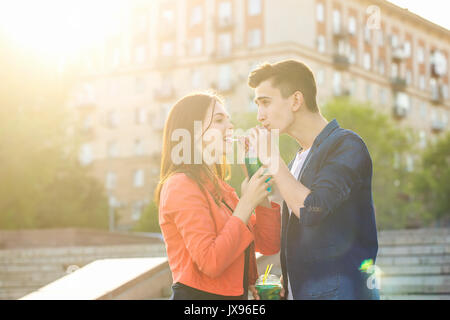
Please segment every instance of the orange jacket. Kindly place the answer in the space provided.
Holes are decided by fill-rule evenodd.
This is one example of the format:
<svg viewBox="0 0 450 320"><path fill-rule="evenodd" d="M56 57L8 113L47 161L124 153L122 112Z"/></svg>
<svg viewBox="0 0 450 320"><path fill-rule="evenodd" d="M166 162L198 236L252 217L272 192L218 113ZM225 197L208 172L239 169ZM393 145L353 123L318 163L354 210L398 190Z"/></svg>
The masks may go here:
<svg viewBox="0 0 450 320"><path fill-rule="evenodd" d="M178 282L210 293L229 296L238 296L243 294L243 283L245 250L254 240L254 244L250 248L249 271L249 284L254 284L258 276L256 265L255 250L266 255L276 254L280 249L280 231L281 227L280 208L278 204L272 203L272 208L257 207L246 226L239 218L232 216L232 212L224 205L217 206L209 192L203 193L195 182L183 173L176 173L166 181L161 191L159 211L159 221L165 241L168 258L174 283ZM235 208L239 200L238 196L232 187L221 180L220 185L222 191L223 199L231 208ZM212 183L203 187L213 193Z"/></svg>

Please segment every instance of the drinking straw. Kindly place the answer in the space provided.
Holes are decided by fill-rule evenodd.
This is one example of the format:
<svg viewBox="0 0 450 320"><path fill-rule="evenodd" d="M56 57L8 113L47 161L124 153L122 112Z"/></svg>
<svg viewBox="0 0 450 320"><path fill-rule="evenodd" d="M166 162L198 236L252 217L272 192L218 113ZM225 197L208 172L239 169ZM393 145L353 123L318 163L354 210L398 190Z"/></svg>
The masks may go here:
<svg viewBox="0 0 450 320"><path fill-rule="evenodd" d="M272 269L273 264L271 264L269 265L271 266L267 265L265 273L263 279L263 286L265 283L265 281L270 273L271 267Z"/></svg>

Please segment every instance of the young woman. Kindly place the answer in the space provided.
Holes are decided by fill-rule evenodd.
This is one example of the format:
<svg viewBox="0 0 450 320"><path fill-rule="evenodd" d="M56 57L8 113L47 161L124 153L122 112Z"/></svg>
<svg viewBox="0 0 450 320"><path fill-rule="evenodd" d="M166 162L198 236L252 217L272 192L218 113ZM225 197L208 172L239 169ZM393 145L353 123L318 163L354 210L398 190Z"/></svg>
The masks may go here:
<svg viewBox="0 0 450 320"><path fill-rule="evenodd" d="M266 255L276 254L280 247L280 208L278 204L270 203L267 198L271 181L261 168L249 181L247 177L242 184L242 196L240 200L234 189L224 181L228 170L223 161L226 148L230 146L233 126L221 100L216 95L205 93L186 95L173 106L165 123L161 165L161 178L155 194L156 200L159 205L159 221L163 235L173 279L173 294L171 299L247 299L249 288L255 298L259 298L254 286L257 276L255 250ZM214 132L220 134L221 138L208 143L208 135ZM205 154L202 150L213 150L213 160L205 158ZM179 141L180 136L188 137L188 141ZM185 147L180 153L180 145ZM197 124L201 121L201 127Z"/></svg>

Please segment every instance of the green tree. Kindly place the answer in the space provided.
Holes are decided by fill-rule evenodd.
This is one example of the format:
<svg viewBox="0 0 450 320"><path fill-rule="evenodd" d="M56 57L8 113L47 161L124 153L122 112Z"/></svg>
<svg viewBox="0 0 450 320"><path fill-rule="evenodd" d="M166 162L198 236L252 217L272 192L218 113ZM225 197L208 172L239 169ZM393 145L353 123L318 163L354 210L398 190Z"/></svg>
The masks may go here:
<svg viewBox="0 0 450 320"><path fill-rule="evenodd" d="M423 153L421 161L421 168L417 173L414 179L413 188L416 192L422 205L423 212L428 214L430 220L436 220L448 224L450 217L450 202L449 198L450 192L450 132L447 132L444 136L428 146Z"/></svg>
<svg viewBox="0 0 450 320"><path fill-rule="evenodd" d="M353 101L347 98L337 98L329 101L322 109L323 116L330 120L336 118L341 127L351 130L360 135L366 144L371 155L373 166L373 175L372 182L374 203L378 228L388 229L422 225L426 221L419 211L419 206L412 189L412 179L413 173L408 171L403 161L406 155L417 149L414 144L417 140L415 135L411 129L402 127L395 123L391 115L378 111L373 105ZM397 154L399 162L395 165Z"/></svg>
<svg viewBox="0 0 450 320"><path fill-rule="evenodd" d="M83 227L106 228L108 224L107 201L102 185L89 175L88 168L80 166L78 159L78 151L82 139L78 125L65 107L68 91L72 83L72 72L62 73L58 71L57 61L49 60L14 46L0 35L1 58L8 62L0 71L1 86L0 99L0 190L0 229L71 227Z"/></svg>
<svg viewBox="0 0 450 320"><path fill-rule="evenodd" d="M155 202L153 200L145 209L142 214L141 217L135 226L134 226L133 230L137 232L150 232L161 233L161 230L159 224L158 212L158 208Z"/></svg>

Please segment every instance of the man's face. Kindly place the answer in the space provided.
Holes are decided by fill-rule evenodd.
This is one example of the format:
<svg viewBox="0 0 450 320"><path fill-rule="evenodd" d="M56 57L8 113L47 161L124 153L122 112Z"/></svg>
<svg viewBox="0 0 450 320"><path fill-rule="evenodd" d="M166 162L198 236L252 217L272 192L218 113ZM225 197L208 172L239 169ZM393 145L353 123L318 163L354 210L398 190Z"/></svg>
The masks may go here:
<svg viewBox="0 0 450 320"><path fill-rule="evenodd" d="M285 133L287 129L292 123L294 121L294 117L292 109L293 103L292 96L285 99L283 98L279 89L272 86L270 78L268 80L261 82L260 85L255 88L255 103L257 104L258 108L257 120L268 130L275 129L279 129L279 134Z"/></svg>

